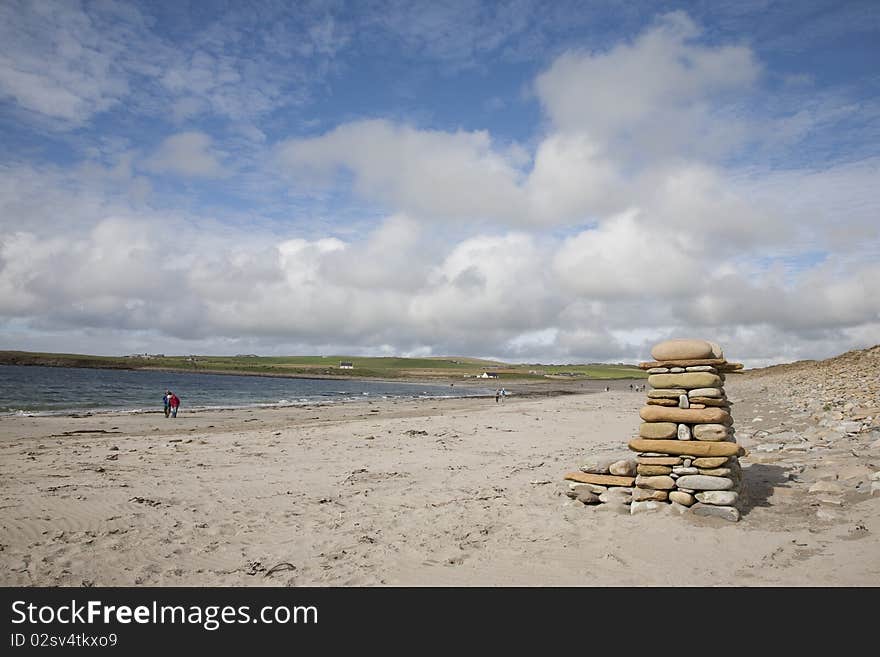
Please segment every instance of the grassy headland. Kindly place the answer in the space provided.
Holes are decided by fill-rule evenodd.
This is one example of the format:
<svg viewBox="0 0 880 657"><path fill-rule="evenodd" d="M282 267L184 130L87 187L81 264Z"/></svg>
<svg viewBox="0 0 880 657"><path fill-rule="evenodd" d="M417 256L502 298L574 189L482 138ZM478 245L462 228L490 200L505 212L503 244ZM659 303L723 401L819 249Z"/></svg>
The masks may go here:
<svg viewBox="0 0 880 657"><path fill-rule="evenodd" d="M483 381L482 374L495 375L499 381L509 380L532 381L643 378L647 375L635 366L618 364L580 364L562 365L514 364L473 358L455 357L408 358L386 357L310 356L265 356L247 355L225 356L175 356L159 355L103 356L15 351L0 351L0 365L30 365L116 369L191 371L209 373L226 373L296 377L402 379L457 381L466 380ZM342 363L351 364L351 368L342 368Z"/></svg>

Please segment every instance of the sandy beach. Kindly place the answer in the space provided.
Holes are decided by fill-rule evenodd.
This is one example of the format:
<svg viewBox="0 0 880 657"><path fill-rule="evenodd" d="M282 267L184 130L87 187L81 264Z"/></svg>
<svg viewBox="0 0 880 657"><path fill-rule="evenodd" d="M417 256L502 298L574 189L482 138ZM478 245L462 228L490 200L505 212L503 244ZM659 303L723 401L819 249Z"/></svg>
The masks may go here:
<svg viewBox="0 0 880 657"><path fill-rule="evenodd" d="M636 434L644 396L615 381L612 390L553 396L512 395L500 405L493 398L372 402L276 409L187 412L170 421L160 413L0 418L0 473L3 483L0 510L0 582L5 586L301 586L477 586L880 586L880 496L870 493L871 476L880 468L880 442L875 429L806 451L758 449L780 427L805 432L811 420L765 394L765 381L734 375L728 383L740 443L751 451L743 460L745 488L741 522L657 512L632 516L625 505L586 506L566 496L563 476L592 455L632 456L625 443ZM810 492L816 481L834 482L842 492L831 497Z"/></svg>

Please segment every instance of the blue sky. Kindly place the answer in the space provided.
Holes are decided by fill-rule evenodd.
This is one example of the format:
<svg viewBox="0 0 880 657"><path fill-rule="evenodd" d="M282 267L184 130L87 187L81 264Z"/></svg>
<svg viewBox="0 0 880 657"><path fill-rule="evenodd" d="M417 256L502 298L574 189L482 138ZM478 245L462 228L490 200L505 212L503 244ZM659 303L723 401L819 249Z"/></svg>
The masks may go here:
<svg viewBox="0 0 880 657"><path fill-rule="evenodd" d="M646 356L651 343L672 336L701 336L723 343L732 355L753 364L822 357L880 342L880 248L877 183L880 166L880 7L874 2L519 2L3 2L0 10L0 348L99 353L312 353L473 355L532 361L630 361Z"/></svg>

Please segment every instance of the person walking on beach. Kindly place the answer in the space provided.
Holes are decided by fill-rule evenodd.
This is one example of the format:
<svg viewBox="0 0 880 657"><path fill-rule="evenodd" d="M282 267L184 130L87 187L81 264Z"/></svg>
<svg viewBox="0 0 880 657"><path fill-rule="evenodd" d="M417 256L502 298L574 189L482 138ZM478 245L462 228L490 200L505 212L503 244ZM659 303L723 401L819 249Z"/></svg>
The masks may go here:
<svg viewBox="0 0 880 657"><path fill-rule="evenodd" d="M176 418L178 410L180 403L180 399L173 392L169 392L169 402L171 414L171 417Z"/></svg>
<svg viewBox="0 0 880 657"><path fill-rule="evenodd" d="M501 388L500 393L500 397L502 405L504 403L504 399L507 393L505 388Z"/></svg>
<svg viewBox="0 0 880 657"><path fill-rule="evenodd" d="M499 402L500 394L500 389L496 389L495 392L495 402L497 403Z"/></svg>
<svg viewBox="0 0 880 657"><path fill-rule="evenodd" d="M170 414L170 398L171 392L167 389L163 397L164 409L164 413L166 418L168 418Z"/></svg>

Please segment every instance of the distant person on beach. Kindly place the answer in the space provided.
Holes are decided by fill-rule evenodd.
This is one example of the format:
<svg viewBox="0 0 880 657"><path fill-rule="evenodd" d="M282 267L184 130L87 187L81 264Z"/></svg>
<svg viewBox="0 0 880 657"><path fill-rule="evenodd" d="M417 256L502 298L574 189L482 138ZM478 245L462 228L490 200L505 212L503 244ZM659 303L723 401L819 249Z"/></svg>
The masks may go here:
<svg viewBox="0 0 880 657"><path fill-rule="evenodd" d="M180 399L171 391L169 398L169 402L171 414L171 417L176 418L178 410L180 403Z"/></svg>
<svg viewBox="0 0 880 657"><path fill-rule="evenodd" d="M495 402L498 403L499 401L501 392L500 389L496 389L495 394Z"/></svg>
<svg viewBox="0 0 880 657"><path fill-rule="evenodd" d="M170 398L171 392L167 389L163 397L164 409L164 413L166 418L168 418L170 414Z"/></svg>
<svg viewBox="0 0 880 657"><path fill-rule="evenodd" d="M507 393L505 388L501 388L500 393L500 399L502 404L503 404Z"/></svg>

